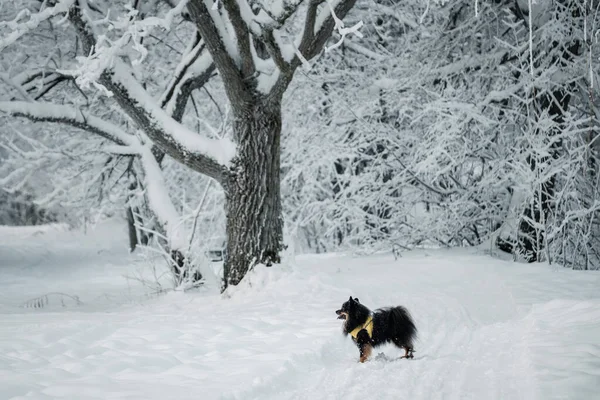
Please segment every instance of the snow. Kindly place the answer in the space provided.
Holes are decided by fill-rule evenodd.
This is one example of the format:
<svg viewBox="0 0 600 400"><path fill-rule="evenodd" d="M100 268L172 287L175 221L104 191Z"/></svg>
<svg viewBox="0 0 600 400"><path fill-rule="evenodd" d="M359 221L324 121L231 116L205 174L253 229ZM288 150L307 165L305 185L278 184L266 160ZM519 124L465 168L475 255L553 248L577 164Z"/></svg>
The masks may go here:
<svg viewBox="0 0 600 400"><path fill-rule="evenodd" d="M329 7L323 7L316 17L314 26L313 35L317 35L320 30L323 26L325 22L330 16L340 2L340 0L333 0L327 2ZM333 18L335 19L335 15ZM338 28L336 25L336 29Z"/></svg>
<svg viewBox="0 0 600 400"><path fill-rule="evenodd" d="M221 297L213 286L194 292L149 296L148 289L125 277L141 275L150 262L127 253L125 224L115 219L88 229L86 234L56 226L26 228L0 227L0 398L5 399L283 399L358 399L366 397L380 399L592 399L600 392L600 273L577 272L549 265L517 264L493 258L479 250L426 250L407 253L396 261L388 253L360 258L345 254L303 255L278 268L257 267L242 284ZM389 347L377 349L371 362L357 364L358 352L349 339L343 337L334 312L351 293L369 307L404 304L414 316L420 332L414 360L397 360L402 351ZM50 296L44 308L25 308L29 300L51 292L77 296L82 304Z"/></svg>
<svg viewBox="0 0 600 400"><path fill-rule="evenodd" d="M165 228L167 237L172 250L181 250L185 248L186 244L186 240L189 236L181 219L170 197L169 192L166 186L161 168L153 154L150 146L146 145L141 147L140 154L140 159L143 165L146 191L148 200L153 211Z"/></svg>
<svg viewBox="0 0 600 400"><path fill-rule="evenodd" d="M260 25L255 21L255 17L251 7L249 3L245 0L238 0L237 3L240 11L240 15L252 33L257 36L261 36L262 32Z"/></svg>
<svg viewBox="0 0 600 400"><path fill-rule="evenodd" d="M215 7L218 1L208 0L204 0L205 5L212 19L214 26L217 30L224 46L228 54L238 67L241 64L241 60L234 34L231 25L226 22L227 19L222 17L218 9Z"/></svg>
<svg viewBox="0 0 600 400"><path fill-rule="evenodd" d="M116 60L114 68L114 81L123 87L132 98L152 116L153 120L163 131L191 153L198 153L203 154L228 167L230 162L234 157L236 153L236 148L234 143L228 138L212 139L200 135L190 130L170 117L158 104L131 75L129 68L122 62Z"/></svg>
<svg viewBox="0 0 600 400"><path fill-rule="evenodd" d="M175 69L173 81L174 81L183 74L186 74L179 81L174 91L176 93L180 93L182 85L190 79L203 73L209 68L212 63L212 58L208 52L198 55L198 53L204 48L204 44L201 40L194 47L195 39L190 41L190 43L176 69ZM165 110L168 115L173 115L174 109L178 95L173 95L167 105L166 103ZM164 92L159 101L159 104L165 104L167 96L172 88L173 82L170 82L167 88L169 89Z"/></svg>
<svg viewBox="0 0 600 400"><path fill-rule="evenodd" d="M14 20L5 22L4 21L0 22L0 28L6 26L14 31L0 39L0 51L11 45L23 36L38 27L43 22L61 13L66 13L75 1L73 0L60 0L55 6L45 8L38 13L31 14L29 10L25 9L18 13Z"/></svg>
<svg viewBox="0 0 600 400"><path fill-rule="evenodd" d="M9 114L26 116L36 120L70 121L77 124L83 125L87 125L101 132L106 136L117 142L121 142L129 146L135 146L138 142L136 138L126 133L119 127L107 121L89 114L89 113L72 107L42 102L6 101L0 101L0 112L4 112Z"/></svg>
<svg viewBox="0 0 600 400"><path fill-rule="evenodd" d="M273 0L269 2L267 7L269 10L271 15L276 16L278 20L280 18L285 14L285 9L289 7L289 6L294 7L300 2L293 2L288 6L284 5L284 1L282 0Z"/></svg>
<svg viewBox="0 0 600 400"><path fill-rule="evenodd" d="M257 90L261 93L266 94L270 93L273 88L277 82L280 76L281 72L279 69L275 69L271 74L263 73L259 75Z"/></svg>
<svg viewBox="0 0 600 400"><path fill-rule="evenodd" d="M184 78L180 81L175 90L176 93L180 93L183 84L188 82L192 79L205 73L209 69L212 64L212 58L208 52L205 52L198 57L198 58L189 68L186 72ZM165 109L169 115L173 115L176 101L180 96L173 96L170 101L165 108Z"/></svg>
<svg viewBox="0 0 600 400"><path fill-rule="evenodd" d="M167 12L164 18L151 17L140 20L136 20L135 24L144 27L162 26L166 30L170 30L173 23L175 17L181 14L187 5L188 0L180 0L176 6Z"/></svg>

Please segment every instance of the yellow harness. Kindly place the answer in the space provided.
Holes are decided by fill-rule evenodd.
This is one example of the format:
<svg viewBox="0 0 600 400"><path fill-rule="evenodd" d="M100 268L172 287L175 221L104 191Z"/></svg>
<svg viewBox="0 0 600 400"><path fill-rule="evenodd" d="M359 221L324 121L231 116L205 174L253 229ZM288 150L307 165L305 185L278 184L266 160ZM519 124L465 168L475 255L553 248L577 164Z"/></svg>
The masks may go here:
<svg viewBox="0 0 600 400"><path fill-rule="evenodd" d="M373 320L372 316L369 316L365 322L364 324L358 326L353 330L349 334L356 340L359 332L364 329L366 330L369 336L369 338L372 338L373 324L372 325Z"/></svg>

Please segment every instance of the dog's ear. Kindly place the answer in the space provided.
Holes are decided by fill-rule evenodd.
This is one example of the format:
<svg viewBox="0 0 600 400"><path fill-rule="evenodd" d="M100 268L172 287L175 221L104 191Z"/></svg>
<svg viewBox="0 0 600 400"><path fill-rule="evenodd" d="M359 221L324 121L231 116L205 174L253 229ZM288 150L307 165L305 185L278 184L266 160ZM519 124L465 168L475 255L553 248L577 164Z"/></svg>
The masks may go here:
<svg viewBox="0 0 600 400"><path fill-rule="evenodd" d="M358 298L354 298L354 301L357 303L359 303L359 299Z"/></svg>
<svg viewBox="0 0 600 400"><path fill-rule="evenodd" d="M349 298L349 302L352 303L355 301L353 299L351 295Z"/></svg>

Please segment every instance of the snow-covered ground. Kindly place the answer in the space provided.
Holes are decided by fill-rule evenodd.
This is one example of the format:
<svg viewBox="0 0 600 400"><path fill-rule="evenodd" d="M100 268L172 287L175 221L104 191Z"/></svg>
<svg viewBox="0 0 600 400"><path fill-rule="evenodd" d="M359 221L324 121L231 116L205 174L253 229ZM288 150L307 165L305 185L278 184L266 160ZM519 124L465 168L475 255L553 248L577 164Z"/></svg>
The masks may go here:
<svg viewBox="0 0 600 400"><path fill-rule="evenodd" d="M600 272L574 272L552 266L516 264L492 258L477 250L418 251L395 260L389 255L357 258L345 255L301 256L284 268L258 269L226 298L210 287L194 293L173 292L162 295L147 295L147 289L129 277L141 276L147 263L127 254L122 226L111 223L86 234L68 231L60 226L28 229L0 227L0 399L403 399L600 399ZM389 346L378 349L372 362L357 364L358 352L349 338L344 338L334 312L351 294L370 307L403 304L412 312L420 332L414 360L397 360L402 352Z"/></svg>

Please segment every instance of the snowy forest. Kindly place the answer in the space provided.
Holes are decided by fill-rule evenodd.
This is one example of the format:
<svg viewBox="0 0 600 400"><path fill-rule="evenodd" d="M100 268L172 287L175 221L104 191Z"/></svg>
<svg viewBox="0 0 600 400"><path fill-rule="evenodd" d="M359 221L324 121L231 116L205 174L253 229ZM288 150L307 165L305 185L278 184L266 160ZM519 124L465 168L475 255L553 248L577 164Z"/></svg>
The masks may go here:
<svg viewBox="0 0 600 400"><path fill-rule="evenodd" d="M164 400L433 399L590 400L600 393L600 147L600 96L600 0L0 0L0 399Z"/></svg>
<svg viewBox="0 0 600 400"><path fill-rule="evenodd" d="M475 246L486 243L524 262L546 261L579 270L600 269L598 131L599 3L592 0L452 0L202 1L4 0L0 9L0 116L2 120L0 142L1 223L17 225L57 221L80 227L114 215L126 216L131 250L143 245L166 255L179 282L200 277L199 266L208 249L222 246L225 253L224 286L237 284L254 264L278 264L285 251L320 253L349 249L361 253L391 250L399 254L414 248Z"/></svg>

